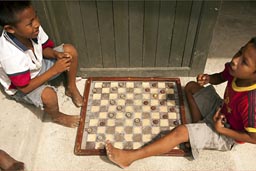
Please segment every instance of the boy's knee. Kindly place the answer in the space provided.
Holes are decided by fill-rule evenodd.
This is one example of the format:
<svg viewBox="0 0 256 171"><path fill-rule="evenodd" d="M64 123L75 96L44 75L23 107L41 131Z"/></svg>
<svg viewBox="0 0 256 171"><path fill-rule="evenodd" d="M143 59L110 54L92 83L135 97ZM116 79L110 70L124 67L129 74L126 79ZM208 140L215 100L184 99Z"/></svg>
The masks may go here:
<svg viewBox="0 0 256 171"><path fill-rule="evenodd" d="M184 88L184 91L187 93L191 92L191 90L195 87L196 83L197 85L198 83L194 81L191 81L187 83Z"/></svg>
<svg viewBox="0 0 256 171"><path fill-rule="evenodd" d="M64 44L63 49L64 47L64 52L70 53L74 59L75 58L79 55L78 54L76 48L74 46L70 44Z"/></svg>
<svg viewBox="0 0 256 171"><path fill-rule="evenodd" d="M184 125L180 125L176 127L175 127L172 132L176 139L180 139L182 141L186 141L188 138L188 131L186 126Z"/></svg>
<svg viewBox="0 0 256 171"><path fill-rule="evenodd" d="M43 91L41 95L41 98L43 102L47 102L50 98L54 98L56 96L56 92L52 89L54 88L48 87L46 87Z"/></svg>

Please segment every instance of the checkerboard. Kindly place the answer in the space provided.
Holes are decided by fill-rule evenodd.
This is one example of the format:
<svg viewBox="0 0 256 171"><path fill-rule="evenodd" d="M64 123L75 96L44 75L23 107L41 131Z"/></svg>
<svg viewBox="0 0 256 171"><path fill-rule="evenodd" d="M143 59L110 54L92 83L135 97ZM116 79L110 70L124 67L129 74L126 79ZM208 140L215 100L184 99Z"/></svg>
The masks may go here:
<svg viewBox="0 0 256 171"><path fill-rule="evenodd" d="M77 133L75 149L75 154L80 155L105 155L104 145L107 140L111 141L114 146L121 149L137 149L154 141L163 136L179 124L185 123L185 119L184 108L180 83L179 78L100 78L92 77L87 80L84 93L84 105L81 111L81 118ZM183 145L175 147L172 151L164 155L179 155L184 156L187 152Z"/></svg>

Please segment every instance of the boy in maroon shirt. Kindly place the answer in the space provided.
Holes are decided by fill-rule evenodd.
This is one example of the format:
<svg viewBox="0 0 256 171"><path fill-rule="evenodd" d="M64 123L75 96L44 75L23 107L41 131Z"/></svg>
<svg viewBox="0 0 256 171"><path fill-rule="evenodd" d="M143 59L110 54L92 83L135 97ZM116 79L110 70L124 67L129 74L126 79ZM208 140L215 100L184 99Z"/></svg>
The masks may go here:
<svg viewBox="0 0 256 171"><path fill-rule="evenodd" d="M135 161L143 158L168 152L180 143L189 142L191 147L193 157L196 159L201 149L212 149L224 151L231 150L233 146L239 142L246 142L256 144L256 60L256 37L250 40L232 59L229 63L225 64L225 68L224 71L210 75L206 74L200 74L197 78L197 82L189 82L185 88L185 92L192 117L192 124L179 125L168 134L160 139L148 145L136 150L123 150L115 148L108 140L106 143L106 149L108 157L112 162L123 168L128 166ZM205 87L203 86L209 83L215 85L228 81L227 84L223 101L216 92L212 85Z"/></svg>

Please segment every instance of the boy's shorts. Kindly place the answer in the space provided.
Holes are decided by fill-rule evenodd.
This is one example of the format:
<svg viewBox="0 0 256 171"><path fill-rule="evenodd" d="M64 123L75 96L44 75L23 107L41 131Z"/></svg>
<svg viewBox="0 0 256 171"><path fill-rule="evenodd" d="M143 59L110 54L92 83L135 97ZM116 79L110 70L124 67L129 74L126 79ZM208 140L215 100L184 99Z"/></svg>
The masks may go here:
<svg viewBox="0 0 256 171"><path fill-rule="evenodd" d="M226 136L220 134L214 131L213 121L213 117L217 110L220 106L222 104L222 100L217 93L212 85L210 85L202 89L193 96L201 113L203 117L203 120L196 123L186 124L187 129L188 129L190 144L193 156L195 160L199 155L200 150L205 149L210 149L224 151L230 151L235 144L235 142L233 139Z"/></svg>
<svg viewBox="0 0 256 171"><path fill-rule="evenodd" d="M43 91L46 87L50 87L51 88L56 92L57 90L56 88L46 83L47 84L44 84L27 94L25 94L18 90L13 96L10 96L13 98L17 101L26 103L34 105L37 107L39 107L43 110L44 108L43 103L41 97L41 95ZM38 76L42 74L48 70L54 65L56 60L54 59L43 59L42 62L42 67L40 72L38 75ZM63 44L59 46L53 49L59 52L64 52L63 45L65 44ZM52 76L51 80L59 76L60 75L57 75L53 77Z"/></svg>

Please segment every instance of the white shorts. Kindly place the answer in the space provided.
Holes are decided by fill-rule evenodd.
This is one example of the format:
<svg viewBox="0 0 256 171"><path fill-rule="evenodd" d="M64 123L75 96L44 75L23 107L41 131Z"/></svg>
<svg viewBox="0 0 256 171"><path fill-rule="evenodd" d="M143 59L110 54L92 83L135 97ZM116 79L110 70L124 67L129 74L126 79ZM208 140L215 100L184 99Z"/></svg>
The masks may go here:
<svg viewBox="0 0 256 171"><path fill-rule="evenodd" d="M217 110L220 106L222 104L222 100L217 93L212 85L211 85L202 89L193 96L201 113L203 117L202 121L200 121L197 123L186 124L189 134L189 140L192 152L194 159L196 159L199 155L200 150L205 149L210 149L223 151L227 151L232 149L232 148L236 143L234 139L228 137L215 132L213 125L213 119L212 119Z"/></svg>

